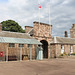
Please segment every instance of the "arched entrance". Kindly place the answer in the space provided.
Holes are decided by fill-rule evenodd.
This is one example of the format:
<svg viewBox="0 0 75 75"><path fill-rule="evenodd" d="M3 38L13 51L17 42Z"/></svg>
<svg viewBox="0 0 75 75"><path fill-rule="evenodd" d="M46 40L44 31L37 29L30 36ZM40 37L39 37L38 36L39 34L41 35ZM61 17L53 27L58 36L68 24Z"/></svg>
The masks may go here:
<svg viewBox="0 0 75 75"><path fill-rule="evenodd" d="M42 44L43 51L43 58L48 58L48 42L46 40L42 40L40 41L43 45Z"/></svg>

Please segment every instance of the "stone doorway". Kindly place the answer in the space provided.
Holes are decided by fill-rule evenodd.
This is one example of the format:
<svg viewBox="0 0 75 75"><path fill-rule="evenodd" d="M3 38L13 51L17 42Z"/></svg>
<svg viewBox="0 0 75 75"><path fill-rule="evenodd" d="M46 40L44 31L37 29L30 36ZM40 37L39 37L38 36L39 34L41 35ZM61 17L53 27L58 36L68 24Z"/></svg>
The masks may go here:
<svg viewBox="0 0 75 75"><path fill-rule="evenodd" d="M40 41L43 45L42 44L43 51L43 58L48 58L48 42L46 40L42 40Z"/></svg>

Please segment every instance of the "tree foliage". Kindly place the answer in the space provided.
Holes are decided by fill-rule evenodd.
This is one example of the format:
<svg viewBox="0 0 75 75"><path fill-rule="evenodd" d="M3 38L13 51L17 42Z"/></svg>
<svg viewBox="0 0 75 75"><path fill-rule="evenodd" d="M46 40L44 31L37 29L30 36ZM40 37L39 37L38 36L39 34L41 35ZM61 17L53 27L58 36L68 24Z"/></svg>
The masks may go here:
<svg viewBox="0 0 75 75"><path fill-rule="evenodd" d="M26 31L22 29L20 25L16 22L12 20L7 20L2 22L1 21L2 26L2 30L7 31L16 32L20 32L24 33Z"/></svg>

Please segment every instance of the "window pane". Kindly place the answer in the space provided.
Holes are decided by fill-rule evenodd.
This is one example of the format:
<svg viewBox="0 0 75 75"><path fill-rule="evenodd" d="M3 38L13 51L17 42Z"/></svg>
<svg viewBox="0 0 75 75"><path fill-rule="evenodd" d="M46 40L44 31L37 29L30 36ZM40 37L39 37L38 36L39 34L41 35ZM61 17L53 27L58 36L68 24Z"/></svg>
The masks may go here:
<svg viewBox="0 0 75 75"><path fill-rule="evenodd" d="M61 52L63 55L64 51L64 47L65 46L61 45Z"/></svg>
<svg viewBox="0 0 75 75"><path fill-rule="evenodd" d="M73 53L73 46L71 44L70 48L70 52Z"/></svg>
<svg viewBox="0 0 75 75"><path fill-rule="evenodd" d="M19 44L19 47L24 47L24 44Z"/></svg>
<svg viewBox="0 0 75 75"><path fill-rule="evenodd" d="M9 47L15 47L15 44L13 43L9 43Z"/></svg>

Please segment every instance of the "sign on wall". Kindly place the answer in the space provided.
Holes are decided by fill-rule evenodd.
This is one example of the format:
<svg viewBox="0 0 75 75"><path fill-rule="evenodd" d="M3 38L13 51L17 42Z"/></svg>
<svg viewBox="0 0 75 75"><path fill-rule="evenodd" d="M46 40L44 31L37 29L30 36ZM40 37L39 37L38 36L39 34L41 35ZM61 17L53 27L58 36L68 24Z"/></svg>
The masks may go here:
<svg viewBox="0 0 75 75"><path fill-rule="evenodd" d="M0 51L0 57L3 57L3 51Z"/></svg>

